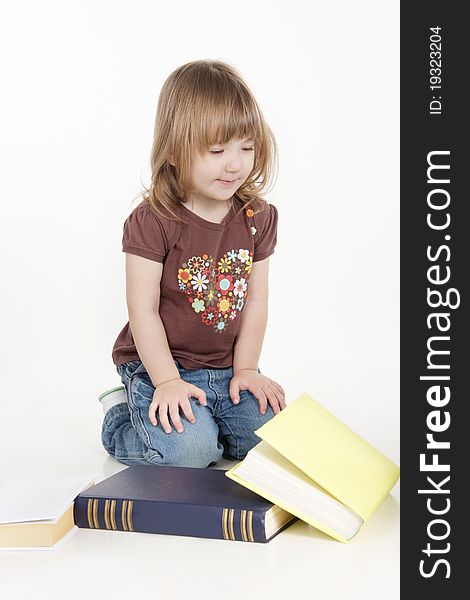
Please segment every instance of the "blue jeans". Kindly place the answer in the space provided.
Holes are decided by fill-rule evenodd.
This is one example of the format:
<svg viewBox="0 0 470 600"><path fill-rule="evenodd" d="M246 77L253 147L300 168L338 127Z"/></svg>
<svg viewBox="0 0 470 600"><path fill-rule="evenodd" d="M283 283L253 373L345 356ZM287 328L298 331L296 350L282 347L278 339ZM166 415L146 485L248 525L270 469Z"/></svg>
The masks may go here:
<svg viewBox="0 0 470 600"><path fill-rule="evenodd" d="M110 408L105 415L102 428L102 443L107 452L117 460L128 465L140 464L153 465L183 466L204 468L218 462L222 457L239 460L243 459L251 448L261 441L253 432L275 416L269 403L265 415L260 414L258 399L250 392L245 390L239 392L240 402L235 405L230 398L229 386L233 373L232 367L221 369L198 369L186 370L174 361L183 380L205 390L207 406L202 406L196 398L190 397L190 403L196 422L191 424L180 409L179 413L184 431L178 434L173 425L171 434L165 433L159 420L156 428L149 420L148 412L155 388L142 362L135 360L116 366L117 370L126 389L127 403L118 404Z"/></svg>

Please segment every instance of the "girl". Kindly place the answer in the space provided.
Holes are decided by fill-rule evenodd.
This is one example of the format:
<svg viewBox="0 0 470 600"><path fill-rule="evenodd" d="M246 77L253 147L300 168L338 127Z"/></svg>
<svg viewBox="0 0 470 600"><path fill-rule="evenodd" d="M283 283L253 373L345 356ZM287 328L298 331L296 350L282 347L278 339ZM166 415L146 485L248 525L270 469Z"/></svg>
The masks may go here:
<svg viewBox="0 0 470 600"><path fill-rule="evenodd" d="M267 321L269 257L276 247L277 209L259 196L270 178L276 154L275 140L246 84L233 68L220 61L200 60L180 66L165 80L158 102L151 159L152 177L150 189L145 188L143 199L124 222L123 250L126 254L126 294L129 320L115 341L111 356L125 387L111 390L100 397L105 413L101 439L107 452L122 463L206 467L224 457L241 460L260 440L253 432L286 406L282 386L259 372L258 363Z"/></svg>

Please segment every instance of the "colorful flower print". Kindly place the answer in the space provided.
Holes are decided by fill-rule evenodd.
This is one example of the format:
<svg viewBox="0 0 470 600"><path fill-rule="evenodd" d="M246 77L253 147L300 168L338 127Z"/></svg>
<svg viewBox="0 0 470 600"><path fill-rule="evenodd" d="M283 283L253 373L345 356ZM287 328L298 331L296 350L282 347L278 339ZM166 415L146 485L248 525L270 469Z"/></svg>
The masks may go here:
<svg viewBox="0 0 470 600"><path fill-rule="evenodd" d="M206 289L207 289L208 285L207 285L209 281L205 275L199 272L195 275L193 275L192 279L191 284L194 290L200 292Z"/></svg>
<svg viewBox="0 0 470 600"><path fill-rule="evenodd" d="M204 302L203 300L196 298L192 304L192 306L196 313L200 313L200 312L204 311L205 307Z"/></svg>
<svg viewBox="0 0 470 600"><path fill-rule="evenodd" d="M250 256L250 254L249 250L240 249L238 255L238 259L243 263L244 263L249 260Z"/></svg>
<svg viewBox="0 0 470 600"><path fill-rule="evenodd" d="M221 298L219 302L218 303L218 308L221 313L225 313L229 311L230 308L231 310L231 302L229 299L225 298Z"/></svg>
<svg viewBox="0 0 470 600"><path fill-rule="evenodd" d="M185 268L187 269L179 269L178 272L178 279L185 284L191 279L191 275L189 269Z"/></svg>
<svg viewBox="0 0 470 600"><path fill-rule="evenodd" d="M219 290L223 295L227 295L234 287L233 282L233 278L229 275L219 275L216 285L217 290Z"/></svg>
<svg viewBox="0 0 470 600"><path fill-rule="evenodd" d="M217 333L221 333L227 329L227 324L225 320L221 319L219 319L216 323L214 327L214 331Z"/></svg>
<svg viewBox="0 0 470 600"><path fill-rule="evenodd" d="M206 254L191 257L178 270L177 281L179 290L184 293L195 313L199 315L203 324L212 327L215 333L222 333L226 331L230 323L238 317L246 301L248 293L248 282L253 262L253 255L248 249L232 249L218 259Z"/></svg>
<svg viewBox="0 0 470 600"><path fill-rule="evenodd" d="M194 257L194 256L188 260L186 266L189 268L190 272L194 274L200 272L204 267L205 266L203 258L199 257Z"/></svg>
<svg viewBox="0 0 470 600"><path fill-rule="evenodd" d="M244 297L247 289L247 282L244 277L240 279L237 279L234 286L234 293L235 295L240 297Z"/></svg>
<svg viewBox="0 0 470 600"><path fill-rule="evenodd" d="M202 313L201 318L203 322L207 325L211 325L217 321L218 317L218 312L217 308L211 307L209 307Z"/></svg>
<svg viewBox="0 0 470 600"><path fill-rule="evenodd" d="M220 273L226 273L230 271L231 269L231 260L229 260L226 256L218 261L218 266Z"/></svg>
<svg viewBox="0 0 470 600"><path fill-rule="evenodd" d="M206 292L205 299L206 305L213 305L216 303L217 297L217 291L214 287L209 287Z"/></svg>

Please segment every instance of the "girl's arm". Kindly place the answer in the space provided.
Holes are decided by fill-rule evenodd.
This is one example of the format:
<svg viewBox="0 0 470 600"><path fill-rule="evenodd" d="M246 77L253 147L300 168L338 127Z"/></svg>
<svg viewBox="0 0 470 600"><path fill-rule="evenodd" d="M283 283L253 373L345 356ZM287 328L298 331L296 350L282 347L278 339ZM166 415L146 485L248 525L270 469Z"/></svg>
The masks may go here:
<svg viewBox="0 0 470 600"><path fill-rule="evenodd" d="M234 345L233 372L246 369L257 371L267 323L268 311L268 284L269 258L253 263L249 281L249 291L246 302L240 316L241 320L238 333Z"/></svg>
<svg viewBox="0 0 470 600"><path fill-rule="evenodd" d="M138 354L155 388L148 411L149 421L156 427L159 421L167 434L173 431L169 420L180 434L184 430L179 413L180 408L189 422L194 423L195 419L189 399L193 397L198 398L201 405L206 406L206 395L204 390L186 382L182 379L172 357L165 329L159 313L160 297L160 285L163 268L163 264L126 252L126 292L130 326Z"/></svg>
<svg viewBox="0 0 470 600"><path fill-rule="evenodd" d="M268 280L269 258L253 264L250 280L250 290L241 314L241 322L234 346L233 375L230 385L230 397L235 405L240 401L239 390L249 390L259 401L261 414L266 414L268 402L275 414L286 407L284 390L277 382L258 372L258 362L263 342L267 322L268 308Z"/></svg>
<svg viewBox="0 0 470 600"><path fill-rule="evenodd" d="M180 376L172 357L163 323L159 314L160 292L160 284L163 268L163 264L126 252L126 295L130 327L137 351L141 360L155 387L162 383Z"/></svg>

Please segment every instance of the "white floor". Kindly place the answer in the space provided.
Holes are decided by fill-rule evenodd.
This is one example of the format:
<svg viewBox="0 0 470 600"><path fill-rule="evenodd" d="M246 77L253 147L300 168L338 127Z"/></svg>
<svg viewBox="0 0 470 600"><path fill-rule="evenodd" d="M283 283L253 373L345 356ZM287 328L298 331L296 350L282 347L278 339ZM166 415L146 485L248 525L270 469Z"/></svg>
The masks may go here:
<svg viewBox="0 0 470 600"><path fill-rule="evenodd" d="M187 599L296 598L399 599L399 483L350 545L338 543L302 522L295 523L267 544L256 544L133 533L96 531L77 529L53 551L17 552L0 552L0 598L7 600L62 600L110 598L121 599L145 597ZM94 393L79 400L80 391L69 390L67 402L58 399L58 390L41 386L33 398L19 398L17 385L15 403L7 402L8 394L0 401L1 464L0 479L41 473L45 475L88 471L96 473L98 481L126 467L108 457L100 445L99 434L102 415ZM329 373L317 378L315 395L306 381L293 376L286 386L287 397L293 399L304 391L311 394L350 426L398 463L398 378L386 372L354 374L336 382ZM217 467L226 468L231 464L225 461ZM113 379L108 387L121 384Z"/></svg>

